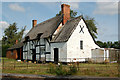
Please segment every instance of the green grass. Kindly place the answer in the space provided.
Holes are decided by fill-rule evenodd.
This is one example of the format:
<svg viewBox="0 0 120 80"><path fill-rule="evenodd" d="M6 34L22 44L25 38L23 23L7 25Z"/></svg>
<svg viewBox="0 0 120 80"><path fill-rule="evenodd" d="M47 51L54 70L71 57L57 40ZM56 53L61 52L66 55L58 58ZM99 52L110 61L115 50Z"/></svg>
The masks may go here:
<svg viewBox="0 0 120 80"><path fill-rule="evenodd" d="M56 74L52 74L48 73L49 65L49 63L43 64L28 63L28 68L27 66L27 62L19 62L13 59L10 59L4 58L4 69L2 69L2 72L5 73L9 73L24 74L31 74L46 75L54 75ZM84 63L80 63L79 65L79 69L76 74L73 75L78 76L93 76L108 77L118 77L118 64L116 63L100 64ZM69 65L63 65L63 68L68 69ZM58 65L53 64L56 66ZM2 68L1 66L0 68Z"/></svg>

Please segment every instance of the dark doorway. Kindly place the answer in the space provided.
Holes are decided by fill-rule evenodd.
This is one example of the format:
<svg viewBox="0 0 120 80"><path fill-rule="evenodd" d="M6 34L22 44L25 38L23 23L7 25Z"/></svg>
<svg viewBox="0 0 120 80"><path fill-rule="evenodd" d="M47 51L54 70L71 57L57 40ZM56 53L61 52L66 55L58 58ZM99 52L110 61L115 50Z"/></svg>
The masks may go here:
<svg viewBox="0 0 120 80"><path fill-rule="evenodd" d="M36 50L34 49L32 49L32 60L35 61L36 61Z"/></svg>
<svg viewBox="0 0 120 80"><path fill-rule="evenodd" d="M17 54L18 58L16 59L20 60L21 55L20 54L20 49L17 49Z"/></svg>
<svg viewBox="0 0 120 80"><path fill-rule="evenodd" d="M58 63L58 48L54 48L54 62L57 63Z"/></svg>
<svg viewBox="0 0 120 80"><path fill-rule="evenodd" d="M17 53L18 57L17 59L19 60L23 60L23 56L22 47L18 49L17 50L18 55Z"/></svg>

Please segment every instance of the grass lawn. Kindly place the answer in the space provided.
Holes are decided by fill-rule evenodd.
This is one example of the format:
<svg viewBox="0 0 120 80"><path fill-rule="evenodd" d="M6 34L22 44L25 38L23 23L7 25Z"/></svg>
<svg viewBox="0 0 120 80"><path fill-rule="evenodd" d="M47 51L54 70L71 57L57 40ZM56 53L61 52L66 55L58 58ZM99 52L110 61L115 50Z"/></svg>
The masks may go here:
<svg viewBox="0 0 120 80"><path fill-rule="evenodd" d="M27 62L19 62L13 59L10 59L4 58L4 66L2 67L0 67L2 70L3 73L9 73L24 74L31 74L46 75L54 75L56 74L52 74L48 73L49 65L49 63L44 64L38 63L39 64L33 63L28 63L27 65ZM76 74L73 75L78 76L94 76L109 77L118 77L118 64L116 63L100 64L80 63L79 65L79 69ZM63 65L63 68L68 69L69 65ZM54 64L54 66L58 66L56 65ZM3 67L4 67L4 69L2 69ZM28 68L27 66L28 64ZM2 61L3 63L3 60Z"/></svg>

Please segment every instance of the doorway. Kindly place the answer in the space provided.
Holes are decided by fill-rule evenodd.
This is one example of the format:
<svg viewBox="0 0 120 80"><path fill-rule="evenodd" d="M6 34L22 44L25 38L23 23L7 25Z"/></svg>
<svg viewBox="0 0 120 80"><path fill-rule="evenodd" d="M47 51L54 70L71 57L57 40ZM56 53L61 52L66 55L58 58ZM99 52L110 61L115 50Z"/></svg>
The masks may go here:
<svg viewBox="0 0 120 80"><path fill-rule="evenodd" d="M58 53L58 48L54 48L54 62L57 63L58 63L58 56L59 58Z"/></svg>
<svg viewBox="0 0 120 80"><path fill-rule="evenodd" d="M32 49L32 60L35 61L36 61L36 49Z"/></svg>

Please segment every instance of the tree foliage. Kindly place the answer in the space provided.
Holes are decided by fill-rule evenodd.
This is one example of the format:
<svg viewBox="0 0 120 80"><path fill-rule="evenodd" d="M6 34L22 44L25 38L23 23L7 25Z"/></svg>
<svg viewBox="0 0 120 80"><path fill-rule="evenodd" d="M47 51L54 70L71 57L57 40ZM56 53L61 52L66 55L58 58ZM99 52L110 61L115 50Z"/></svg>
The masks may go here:
<svg viewBox="0 0 120 80"><path fill-rule="evenodd" d="M109 41L108 42L96 41L98 45L102 48L113 48L120 49L120 43L117 41L113 42Z"/></svg>
<svg viewBox="0 0 120 80"><path fill-rule="evenodd" d="M94 18L89 18L91 17L87 16L85 17L85 21L94 39L97 38L97 28L96 23ZM77 14L78 13L72 10L70 10L70 16L71 18L75 18ZM60 10L58 14L56 14L56 16L61 14L61 12Z"/></svg>
<svg viewBox="0 0 120 80"><path fill-rule="evenodd" d="M23 34L25 30L26 26L22 29L20 29L22 30L18 32L17 24L15 23L11 24L10 24L8 28L5 29L3 38L2 39L2 45L7 45L11 46L14 45L16 40L21 41Z"/></svg>
<svg viewBox="0 0 120 80"><path fill-rule="evenodd" d="M85 17L85 21L91 33L94 38L94 39L98 37L95 35L99 34L97 32L97 28L96 23L94 18L89 18L91 17L87 16Z"/></svg>
<svg viewBox="0 0 120 80"><path fill-rule="evenodd" d="M72 18L76 17L77 14L78 13L72 10L70 10L70 17ZM60 10L58 14L56 14L56 16L61 15L61 11Z"/></svg>
<svg viewBox="0 0 120 80"><path fill-rule="evenodd" d="M2 56L5 57L6 55L6 50L10 47L15 44L16 40L21 41L23 34L25 30L26 26L22 29L20 29L22 30L18 32L17 24L15 23L11 24L10 24L8 28L5 29L3 38L2 39Z"/></svg>

